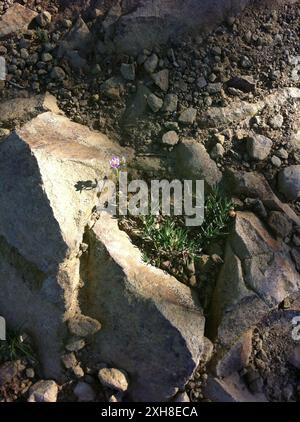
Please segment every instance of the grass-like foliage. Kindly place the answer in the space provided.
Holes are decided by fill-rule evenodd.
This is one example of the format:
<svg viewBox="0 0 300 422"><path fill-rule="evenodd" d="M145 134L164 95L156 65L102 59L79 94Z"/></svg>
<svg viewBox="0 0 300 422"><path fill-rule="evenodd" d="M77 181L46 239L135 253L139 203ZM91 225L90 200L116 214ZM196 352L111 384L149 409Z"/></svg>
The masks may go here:
<svg viewBox="0 0 300 422"><path fill-rule="evenodd" d="M31 360L35 360L34 353L30 345L24 339L20 332L11 330L8 330L6 337L7 337L5 341L0 341L0 362L13 361L23 358L26 358Z"/></svg>
<svg viewBox="0 0 300 422"><path fill-rule="evenodd" d="M135 243L143 251L143 257L146 262L158 267L168 270L179 278L196 258L199 257L212 241L217 241L228 233L228 225L230 221L230 215L233 209L232 202L221 194L216 188L206 197L205 204L205 212L204 223L199 227L185 227L184 217L166 216L159 215L155 216L142 216L127 218L121 222L121 227L128 233Z"/></svg>
<svg viewBox="0 0 300 422"><path fill-rule="evenodd" d="M230 213L233 209L233 204L231 200L227 198L217 189L213 189L211 193L207 197L205 203L205 216L203 224L199 227L199 232L197 235L197 242L200 247L203 248L209 245L209 243L227 234L228 225L230 218Z"/></svg>
<svg viewBox="0 0 300 422"><path fill-rule="evenodd" d="M174 262L194 257L197 252L197 243L190 239L188 231L185 227L181 226L181 222L170 217L150 216L141 216L142 227L139 233L143 244L144 260L159 267L164 261L169 261Z"/></svg>

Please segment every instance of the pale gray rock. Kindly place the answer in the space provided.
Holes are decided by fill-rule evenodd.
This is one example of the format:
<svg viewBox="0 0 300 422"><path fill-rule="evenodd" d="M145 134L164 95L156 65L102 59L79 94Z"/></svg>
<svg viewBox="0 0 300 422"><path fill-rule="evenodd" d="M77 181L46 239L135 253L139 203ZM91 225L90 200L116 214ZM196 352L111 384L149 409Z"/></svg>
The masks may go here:
<svg viewBox="0 0 300 422"><path fill-rule="evenodd" d="M300 130L292 134L290 140L289 139L289 144L292 150L296 152L299 152L300 150Z"/></svg>
<svg viewBox="0 0 300 422"><path fill-rule="evenodd" d="M300 88L288 87L290 88L282 88L274 91L262 100L255 103L250 103L246 101L237 100L225 107L212 107L206 112L201 115L199 123L202 127L226 127L231 124L240 122L245 120L249 120L266 107L272 109L276 107L284 105L289 100L294 101L300 99Z"/></svg>
<svg viewBox="0 0 300 422"><path fill-rule="evenodd" d="M197 85L199 89L201 89L205 88L208 84L206 80L203 76L202 76L198 78L197 81Z"/></svg>
<svg viewBox="0 0 300 422"><path fill-rule="evenodd" d="M103 368L99 370L98 375L99 380L101 384L105 387L122 392L123 392L127 391L129 383L128 376L125 371L120 370L115 368Z"/></svg>
<svg viewBox="0 0 300 422"><path fill-rule="evenodd" d="M280 192L284 195L287 200L292 201L299 199L300 195L300 165L293 165L285 168L279 173L278 178L278 188Z"/></svg>
<svg viewBox="0 0 300 422"><path fill-rule="evenodd" d="M273 143L271 139L266 137L262 135L254 134L256 135L250 136L247 140L247 151L250 158L254 160L260 161L265 160L268 156L271 150Z"/></svg>
<svg viewBox="0 0 300 422"><path fill-rule="evenodd" d="M58 387L55 381L49 380L43 381L45 380L42 380L32 385L29 391L29 395L28 402L56 402L57 400L58 391Z"/></svg>
<svg viewBox="0 0 300 422"><path fill-rule="evenodd" d="M179 138L176 132L174 131L168 131L163 135L162 140L163 144L170 145L168 146L173 146L177 144L179 142Z"/></svg>
<svg viewBox="0 0 300 422"><path fill-rule="evenodd" d="M179 122L183 124L190 125L194 123L196 119L197 114L197 110L194 108L188 108L181 113L179 117Z"/></svg>
<svg viewBox="0 0 300 422"><path fill-rule="evenodd" d="M282 115L281 114L277 114L273 116L272 116L270 120L269 121L269 125L270 125L272 129L280 129L282 126L284 122L284 119Z"/></svg>
<svg viewBox="0 0 300 422"><path fill-rule="evenodd" d="M278 157L274 155L271 158L271 162L273 165L274 166L278 168L280 168L282 164L282 162L279 157Z"/></svg>

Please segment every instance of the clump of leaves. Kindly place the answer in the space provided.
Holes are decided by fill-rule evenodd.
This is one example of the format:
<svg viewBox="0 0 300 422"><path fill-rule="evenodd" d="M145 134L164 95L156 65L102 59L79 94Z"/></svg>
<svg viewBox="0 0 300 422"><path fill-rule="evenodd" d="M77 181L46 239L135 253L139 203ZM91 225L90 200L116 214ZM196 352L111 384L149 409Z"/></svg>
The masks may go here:
<svg viewBox="0 0 300 422"><path fill-rule="evenodd" d="M37 38L40 43L48 43L49 41L49 37L47 31L44 30L40 28L37 28L36 35Z"/></svg>
<svg viewBox="0 0 300 422"><path fill-rule="evenodd" d="M171 217L151 216L141 216L142 228L140 234L144 247L144 254L145 260L157 266L161 266L162 262L169 261L174 265L176 262L185 261L194 257L197 253L197 243L190 239L187 228L183 227L178 219L171 219Z"/></svg>
<svg viewBox="0 0 300 422"><path fill-rule="evenodd" d="M191 265L194 261L211 242L216 241L228 234L228 226L230 219L230 214L233 210L232 202L221 194L219 190L215 189L206 197L205 206L205 215L203 224L199 227L186 227L184 223L184 217L155 215L133 217L127 218L121 222L121 227L130 235L134 242L143 252L143 257L146 262L158 267L165 269L180 279L186 281L186 273L189 273Z"/></svg>
<svg viewBox="0 0 300 422"><path fill-rule="evenodd" d="M233 205L232 201L222 194L221 191L215 188L211 192L207 197L205 201L205 213L204 220L203 224L199 228L199 232L197 235L197 242L199 246L202 249L208 246L211 242L219 239L224 236L228 234L228 226L231 216L231 212L233 212Z"/></svg>
<svg viewBox="0 0 300 422"><path fill-rule="evenodd" d="M6 341L0 340L0 362L13 361L23 358L29 359L31 360L35 360L34 353L31 346L27 340L26 335L22 334L18 331L11 330L7 330L6 337Z"/></svg>

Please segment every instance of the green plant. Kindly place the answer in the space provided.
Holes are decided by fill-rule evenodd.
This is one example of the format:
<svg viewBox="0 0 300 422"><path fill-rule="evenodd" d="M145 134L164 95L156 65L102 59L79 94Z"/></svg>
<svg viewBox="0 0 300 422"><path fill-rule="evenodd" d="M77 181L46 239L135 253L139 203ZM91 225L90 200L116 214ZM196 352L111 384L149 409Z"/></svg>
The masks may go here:
<svg viewBox="0 0 300 422"><path fill-rule="evenodd" d="M216 188L215 187L207 197L205 201L205 215L203 224L199 227L199 232L197 235L197 242L199 247L203 248L213 241L218 239L228 234L227 230L230 219L230 212L233 211L233 205L232 201L222 194L221 191Z"/></svg>
<svg viewBox="0 0 300 422"><path fill-rule="evenodd" d="M34 353L30 345L24 338L24 337L19 331L7 330L6 337L7 337L5 341L0 341L0 362L13 361L21 358L25 358L35 360Z"/></svg>
<svg viewBox="0 0 300 422"><path fill-rule="evenodd" d="M49 41L49 37L47 31L44 30L40 28L37 28L36 33L37 38L40 43L48 43Z"/></svg>
<svg viewBox="0 0 300 422"><path fill-rule="evenodd" d="M153 265L167 270L181 279L186 280L185 272L189 273L189 268L196 258L201 256L203 249L207 248L212 241L216 241L228 234L228 227L230 220L230 214L233 213L233 206L231 200L227 199L218 189L213 189L207 196L205 202L205 213L203 225L199 227L186 227L184 223L184 216L166 216L158 215L127 217L120 220L121 227L129 234L133 241L142 251L144 261Z"/></svg>
<svg viewBox="0 0 300 422"><path fill-rule="evenodd" d="M159 267L164 261L170 261L172 265L181 260L188 260L194 258L197 252L197 246L195 242L189 238L188 231L186 228L181 226L178 219L171 219L171 217L151 216L141 216L142 227L140 233L144 247L145 259L149 262Z"/></svg>

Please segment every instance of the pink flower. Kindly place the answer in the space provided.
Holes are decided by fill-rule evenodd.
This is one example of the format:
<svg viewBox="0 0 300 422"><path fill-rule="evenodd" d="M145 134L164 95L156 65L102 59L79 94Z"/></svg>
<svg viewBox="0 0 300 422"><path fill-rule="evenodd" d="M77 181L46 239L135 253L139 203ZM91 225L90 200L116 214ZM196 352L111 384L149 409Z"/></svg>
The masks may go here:
<svg viewBox="0 0 300 422"><path fill-rule="evenodd" d="M111 160L109 161L111 168L116 169L118 169L120 167L121 163L120 158L116 156L113 156Z"/></svg>

